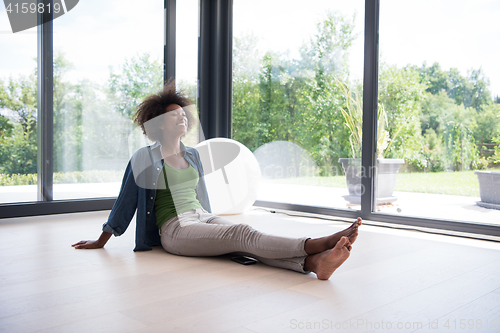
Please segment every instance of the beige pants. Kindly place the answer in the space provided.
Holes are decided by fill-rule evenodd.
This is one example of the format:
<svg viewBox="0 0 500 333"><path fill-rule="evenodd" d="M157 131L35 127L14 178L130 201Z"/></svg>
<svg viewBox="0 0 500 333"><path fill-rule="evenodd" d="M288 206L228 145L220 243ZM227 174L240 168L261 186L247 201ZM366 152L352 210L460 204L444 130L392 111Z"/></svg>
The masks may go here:
<svg viewBox="0 0 500 333"><path fill-rule="evenodd" d="M164 249L171 254L187 256L215 256L233 253L248 255L257 259L263 263L272 266L307 273L303 268L305 259L307 255L304 248L305 241L309 238L293 238L270 235L260 232L245 224L235 224L209 213L202 209L194 209L170 219L160 227L161 242Z"/></svg>

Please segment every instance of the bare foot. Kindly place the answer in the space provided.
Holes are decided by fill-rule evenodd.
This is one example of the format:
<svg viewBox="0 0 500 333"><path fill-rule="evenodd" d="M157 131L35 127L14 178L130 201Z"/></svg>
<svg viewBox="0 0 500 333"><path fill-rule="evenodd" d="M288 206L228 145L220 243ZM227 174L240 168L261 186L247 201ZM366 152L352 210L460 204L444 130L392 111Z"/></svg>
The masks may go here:
<svg viewBox="0 0 500 333"><path fill-rule="evenodd" d="M323 252L317 254L311 255L307 257L304 265L304 269L316 273L318 279L323 280L328 280L338 267L340 267L348 258L350 254L350 242L346 236L342 236L333 249L327 250Z"/></svg>
<svg viewBox="0 0 500 333"><path fill-rule="evenodd" d="M333 248L343 236L349 237L348 238L351 245L354 243L357 238L358 234L358 229L360 225L361 227L362 221L362 220L359 216L356 221L352 223L353 224L349 227L341 231L329 236L327 236L329 243L329 247L327 248Z"/></svg>
<svg viewBox="0 0 500 333"><path fill-rule="evenodd" d="M345 229L334 234L327 236L319 238L313 239L308 239L305 244L305 249L306 253L310 254L314 254L323 252L334 247L343 236L348 237L350 245L349 246L353 244L356 240L358 235L358 227L362 224L362 220L359 216L356 221L352 223L352 225Z"/></svg>

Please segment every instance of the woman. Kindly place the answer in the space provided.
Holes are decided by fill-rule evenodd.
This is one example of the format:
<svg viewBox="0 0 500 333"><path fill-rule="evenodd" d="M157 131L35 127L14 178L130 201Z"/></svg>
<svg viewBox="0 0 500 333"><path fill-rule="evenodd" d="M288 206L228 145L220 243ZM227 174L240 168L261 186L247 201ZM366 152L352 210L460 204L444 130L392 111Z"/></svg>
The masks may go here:
<svg viewBox="0 0 500 333"><path fill-rule="evenodd" d="M210 213L211 211L204 179L203 168L197 151L193 148L185 147L180 140L188 131L193 121L192 115L185 108L193 103L176 90L173 82L166 85L162 92L148 97L139 106L135 116L135 121L155 144L138 150L133 156L127 166L119 195L98 240L90 241L81 241L72 245L76 249L103 248L112 234L119 236L125 232L136 211L136 246L134 251L152 250L150 246L161 244L166 251L172 254L188 256L214 256L232 253L247 254L268 265L289 269L304 273L314 272L320 280L327 280L333 273L349 256L352 246L358 235L358 228L361 224L360 218L345 230L332 235L314 239L304 237L298 239L271 235L260 232L245 224L234 224Z"/></svg>

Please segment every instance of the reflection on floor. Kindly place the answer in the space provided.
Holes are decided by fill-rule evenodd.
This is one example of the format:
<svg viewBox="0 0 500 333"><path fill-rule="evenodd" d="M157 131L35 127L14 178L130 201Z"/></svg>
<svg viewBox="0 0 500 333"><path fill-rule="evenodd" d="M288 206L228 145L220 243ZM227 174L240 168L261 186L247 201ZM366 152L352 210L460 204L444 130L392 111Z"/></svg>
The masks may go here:
<svg viewBox="0 0 500 333"><path fill-rule="evenodd" d="M158 247L149 252L133 253L134 233L133 223L123 236L111 239L104 250L75 250L69 245L78 240L96 238L109 212L86 213L0 220L0 332L227 332L232 333L273 332L457 332L465 322L470 332L481 331L494 332L500 329L500 243L428 234L363 225L350 257L335 273L329 281L318 281L313 274L306 275L262 265L242 266L225 257L209 258L193 258L170 255ZM249 224L263 231L294 237L315 237L332 233L347 227L347 223L286 216L255 210L241 215L227 216L229 220Z"/></svg>

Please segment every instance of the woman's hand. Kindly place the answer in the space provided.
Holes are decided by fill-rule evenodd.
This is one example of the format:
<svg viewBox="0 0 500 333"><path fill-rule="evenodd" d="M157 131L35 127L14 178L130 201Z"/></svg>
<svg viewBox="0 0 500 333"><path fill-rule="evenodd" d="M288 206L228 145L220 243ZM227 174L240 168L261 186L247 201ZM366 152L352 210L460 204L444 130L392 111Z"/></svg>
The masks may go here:
<svg viewBox="0 0 500 333"><path fill-rule="evenodd" d="M98 240L83 240L71 245L73 247L76 249L90 249L103 248L109 239L111 237L112 233L106 232L103 231Z"/></svg>
<svg viewBox="0 0 500 333"><path fill-rule="evenodd" d="M83 240L71 245L73 247L76 249L92 249L101 248L105 245L98 244L100 243L96 240Z"/></svg>

